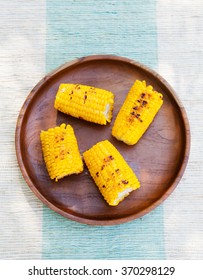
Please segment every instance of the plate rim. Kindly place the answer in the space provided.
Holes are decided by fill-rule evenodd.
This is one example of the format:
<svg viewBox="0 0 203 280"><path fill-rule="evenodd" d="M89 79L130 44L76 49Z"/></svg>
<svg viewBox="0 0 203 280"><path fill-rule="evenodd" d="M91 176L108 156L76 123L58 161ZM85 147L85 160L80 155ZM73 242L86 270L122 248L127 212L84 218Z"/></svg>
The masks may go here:
<svg viewBox="0 0 203 280"><path fill-rule="evenodd" d="M110 54L95 54L86 56L76 58L61 65L54 69L48 73L35 85L27 96L19 112L16 125L15 134L15 146L17 161L24 179L27 184L31 190L37 197L43 203L55 212L73 221L78 222L83 224L103 226L107 226L120 224L132 221L141 217L149 213L163 203L174 190L177 186L181 179L185 171L188 161L190 152L191 138L190 127L189 122L186 111L180 99L174 90L168 82L159 74L148 66L133 59L121 56ZM59 208L48 200L48 199L39 192L37 188L33 183L28 174L22 158L20 140L23 121L23 118L30 103L38 90L54 76L60 72L72 66L83 63L83 62L94 61L95 60L113 60L122 62L130 64L143 70L150 73L154 77L165 86L165 87L174 99L178 106L181 114L184 126L185 136L185 148L182 162L175 178L169 187L162 196L150 205L137 213L132 214L125 217L118 218L105 220L86 218L68 213Z"/></svg>

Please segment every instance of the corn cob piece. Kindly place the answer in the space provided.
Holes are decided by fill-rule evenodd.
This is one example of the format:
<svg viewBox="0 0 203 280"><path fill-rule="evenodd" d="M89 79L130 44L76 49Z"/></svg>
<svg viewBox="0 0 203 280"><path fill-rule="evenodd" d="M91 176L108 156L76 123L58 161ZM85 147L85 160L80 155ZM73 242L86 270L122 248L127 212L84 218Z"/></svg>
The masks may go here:
<svg viewBox="0 0 203 280"><path fill-rule="evenodd" d="M163 95L156 91L154 91L152 86L147 86L145 81L136 80L129 92L117 116L113 126L112 133L113 136L129 145L133 145L137 143L152 122L155 116L161 107L163 103Z"/></svg>
<svg viewBox="0 0 203 280"><path fill-rule="evenodd" d="M112 92L106 90L84 85L76 84L61 84L56 95L54 107L58 110L62 112L77 118L83 119L87 121L92 122L99 124L104 125L111 121L114 102L114 96Z"/></svg>
<svg viewBox="0 0 203 280"><path fill-rule="evenodd" d="M77 174L83 171L83 164L81 156L78 147L77 141L73 129L70 125L62 124L54 128L51 128L46 131L41 131L40 136L41 143L42 145L42 149L44 160L46 164L47 170L51 179L55 179L55 181L69 175L73 174Z"/></svg>
<svg viewBox="0 0 203 280"><path fill-rule="evenodd" d="M141 186L136 176L133 171L116 148L107 140L103 141L99 142L88 150L83 153L84 160L89 170L90 174L94 180L104 198L110 206L114 206L118 205L129 193Z"/></svg>

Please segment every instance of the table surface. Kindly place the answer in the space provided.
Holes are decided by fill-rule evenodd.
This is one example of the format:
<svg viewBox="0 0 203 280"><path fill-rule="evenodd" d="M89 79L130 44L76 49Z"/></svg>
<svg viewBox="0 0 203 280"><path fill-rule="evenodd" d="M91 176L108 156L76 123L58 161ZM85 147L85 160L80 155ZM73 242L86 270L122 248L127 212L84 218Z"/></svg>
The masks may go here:
<svg viewBox="0 0 203 280"><path fill-rule="evenodd" d="M0 76L1 89L0 114L0 149L1 153L0 168L0 223L0 259L203 259L203 130L203 91L203 0L192 1L188 0L174 1L149 0L123 1L109 0L105 1L81 0L58 1L54 0L21 0L6 1L0 0L1 7L0 54L1 67ZM165 202L148 214L139 219L127 223L114 226L90 226L68 220L48 208L39 201L26 184L17 163L15 151L15 131L18 114L29 92L45 74L62 64L73 59L92 54L112 54L134 59L152 68L167 80L174 89L185 107L190 124L191 134L191 150L188 164L182 179L175 190Z"/></svg>

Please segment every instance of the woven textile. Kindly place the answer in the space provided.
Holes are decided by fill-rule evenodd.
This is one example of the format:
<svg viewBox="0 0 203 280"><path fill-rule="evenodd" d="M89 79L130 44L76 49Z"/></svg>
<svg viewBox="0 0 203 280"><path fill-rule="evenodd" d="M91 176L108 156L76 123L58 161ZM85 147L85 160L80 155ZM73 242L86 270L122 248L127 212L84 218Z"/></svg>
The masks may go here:
<svg viewBox="0 0 203 280"><path fill-rule="evenodd" d="M0 259L203 259L203 253L203 151L202 145L203 141L203 96L201 90L203 86L203 18L202 14L203 2L199 0L192 2L188 0L178 1L145 0L125 1L109 0L105 1L81 0L56 1L58 0L1 1L1 15L0 48L1 66L0 79L1 83L0 122L0 146L1 150L0 173L0 209ZM19 111L28 93L44 75L58 66L75 58L93 54L114 54L134 59L149 66L163 76L174 88L186 109L190 123L192 139L190 158L183 178L174 192L163 204L142 218L121 225L104 227L84 225L66 219L43 205L35 196L24 181L17 163L15 152L15 127Z"/></svg>

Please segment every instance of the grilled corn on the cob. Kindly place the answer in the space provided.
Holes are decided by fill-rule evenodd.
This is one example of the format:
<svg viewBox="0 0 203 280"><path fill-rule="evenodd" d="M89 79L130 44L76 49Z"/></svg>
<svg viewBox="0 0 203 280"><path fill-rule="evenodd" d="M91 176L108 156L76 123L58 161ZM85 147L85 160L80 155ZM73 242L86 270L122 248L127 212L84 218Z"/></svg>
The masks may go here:
<svg viewBox="0 0 203 280"><path fill-rule="evenodd" d="M84 119L84 120L104 125L111 121L114 102L114 96L112 92L106 90L84 85L76 84L61 84L56 95L54 107L58 110L62 112L77 118Z"/></svg>
<svg viewBox="0 0 203 280"><path fill-rule="evenodd" d="M135 145L147 129L153 120L162 105L163 101L163 97L161 93L154 91L152 86L147 86L145 81L136 80L134 84L131 88L117 116L113 126L112 133L113 136L129 145Z"/></svg>
<svg viewBox="0 0 203 280"><path fill-rule="evenodd" d="M83 171L83 164L81 156L78 147L77 141L73 129L70 125L62 124L54 128L51 128L46 131L41 131L40 136L41 141L44 160L46 164L47 170L51 179L55 179L57 181L65 176L70 175L75 173L77 174Z"/></svg>
<svg viewBox="0 0 203 280"><path fill-rule="evenodd" d="M104 198L110 206L114 206L118 205L130 192L140 187L140 184L136 176L133 171L116 148L107 140L99 142L84 153L83 152L84 160L89 170L90 174L94 180Z"/></svg>

